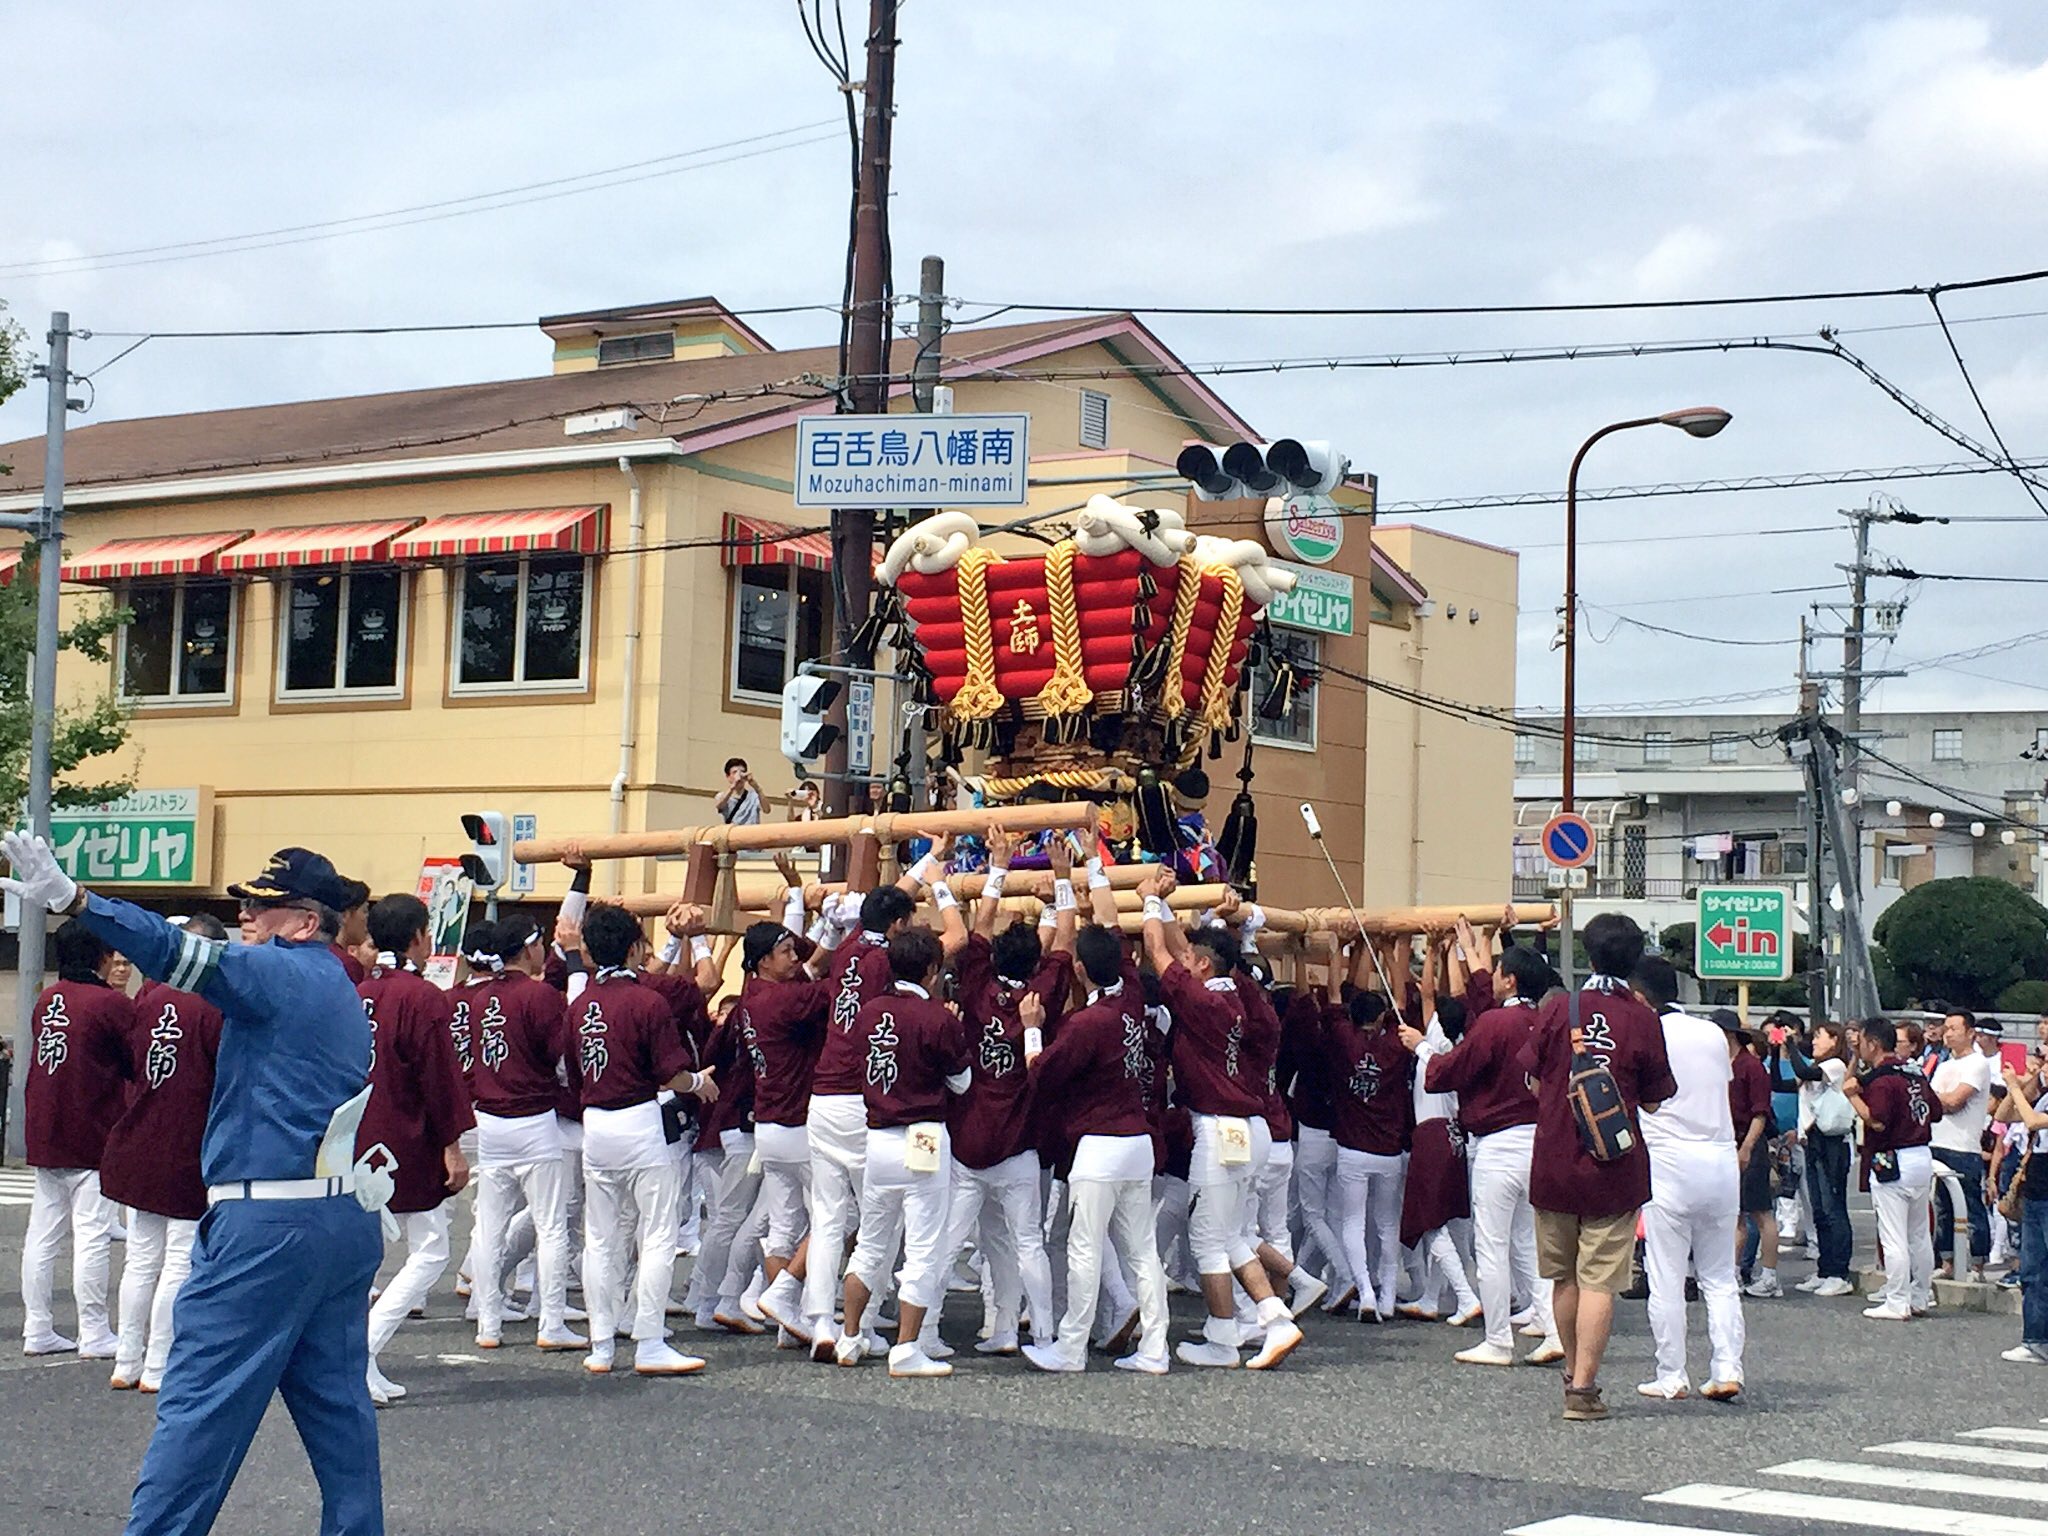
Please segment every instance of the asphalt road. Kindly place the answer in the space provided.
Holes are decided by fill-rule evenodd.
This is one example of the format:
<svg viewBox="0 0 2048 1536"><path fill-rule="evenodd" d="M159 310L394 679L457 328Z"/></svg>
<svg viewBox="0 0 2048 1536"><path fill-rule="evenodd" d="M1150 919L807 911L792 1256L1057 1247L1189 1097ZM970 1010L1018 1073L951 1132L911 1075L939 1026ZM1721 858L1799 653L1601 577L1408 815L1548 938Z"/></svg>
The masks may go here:
<svg viewBox="0 0 2048 1536"><path fill-rule="evenodd" d="M1470 1336L1431 1324L1366 1327L1316 1316L1306 1346L1274 1374L1176 1371L1159 1380L1093 1367L1082 1377L1042 1377L1019 1361L963 1357L947 1381L892 1382L877 1364L851 1371L811 1365L762 1341L703 1337L683 1323L677 1341L711 1360L704 1375L667 1381L587 1377L579 1357L510 1347L480 1356L445 1281L427 1320L408 1324L383 1360L411 1395L381 1417L389 1530L426 1536L503 1536L503 1532L832 1531L1230 1532L1499 1533L1538 1522L1542 1536L1646 1536L1658 1526L1775 1536L1814 1530L1934 1530L2044 1536L2048 1524L2011 1523L2012 1515L2048 1516L2048 1471L2013 1470L2029 1454L2048 1470L2048 1443L1999 1445L1967 1431L2038 1425L2048 1379L1995 1358L2018 1337L2012 1317L1947 1314L1905 1326L1864 1322L1858 1303L1800 1297L1749 1304L1748 1394L1740 1405L1649 1403L1632 1390L1650 1371L1644 1307L1625 1302L1603 1383L1616 1415L1604 1425L1563 1424L1555 1371L1459 1367L1448 1356ZM151 1421L147 1400L108 1391L104 1362L28 1362L9 1348L0 1358L0 1531L69 1536L118 1530ZM288 1418L272 1409L217 1528L241 1534L315 1529L318 1494ZM0 1337L20 1333L19 1251L26 1210L0 1203ZM1739 1513L1644 1502L1646 1496L1703 1485L1738 1491L1680 1497L1748 1500ZM2020 1478L2015 1496L1925 1486L1928 1476ZM956 1344L972 1339L979 1301L955 1296L947 1327ZM1946 1443L1949 1459L1862 1450L1898 1441ZM1998 1513L1952 1526L1926 1524L1947 1507ZM1835 1465L1834 1472L1765 1473L1801 1457ZM1176 1297L1176 1337L1191 1330L1196 1308ZM1586 1516L1651 1523L1605 1528Z"/></svg>

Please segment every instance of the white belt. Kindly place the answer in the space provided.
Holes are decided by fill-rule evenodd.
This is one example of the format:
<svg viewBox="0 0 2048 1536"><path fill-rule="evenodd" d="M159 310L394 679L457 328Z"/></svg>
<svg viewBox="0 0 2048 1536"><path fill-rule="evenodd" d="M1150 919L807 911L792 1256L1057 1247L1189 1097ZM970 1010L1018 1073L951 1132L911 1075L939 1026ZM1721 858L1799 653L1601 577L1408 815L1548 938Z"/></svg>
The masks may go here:
<svg viewBox="0 0 2048 1536"><path fill-rule="evenodd" d="M231 1200L260 1200L269 1201L318 1199L349 1195L355 1191L353 1177L329 1177L285 1180L246 1180L210 1186L206 1192L209 1206Z"/></svg>

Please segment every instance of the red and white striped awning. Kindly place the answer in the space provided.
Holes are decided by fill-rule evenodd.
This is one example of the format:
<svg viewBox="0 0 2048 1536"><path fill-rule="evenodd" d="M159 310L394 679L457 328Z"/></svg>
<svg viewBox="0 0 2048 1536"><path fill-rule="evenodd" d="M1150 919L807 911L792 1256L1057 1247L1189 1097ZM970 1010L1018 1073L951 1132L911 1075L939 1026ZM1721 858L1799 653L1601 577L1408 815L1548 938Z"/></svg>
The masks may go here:
<svg viewBox="0 0 2048 1536"><path fill-rule="evenodd" d="M218 570L227 573L248 573L312 566L389 562L393 539L419 524L418 517L388 520L342 523L262 530L224 553L218 561Z"/></svg>
<svg viewBox="0 0 2048 1536"><path fill-rule="evenodd" d="M452 515L433 519L391 541L390 557L395 560L430 560L499 554L594 553L601 547L604 505L597 505Z"/></svg>
<svg viewBox="0 0 2048 1536"><path fill-rule="evenodd" d="M104 584L142 578L216 574L221 551L249 537L248 529L240 531L119 539L101 545L62 565L62 580L78 583Z"/></svg>
<svg viewBox="0 0 2048 1536"><path fill-rule="evenodd" d="M733 566L782 564L824 571L831 567L831 546L829 533L802 531L784 524L734 513L725 514L722 564Z"/></svg>

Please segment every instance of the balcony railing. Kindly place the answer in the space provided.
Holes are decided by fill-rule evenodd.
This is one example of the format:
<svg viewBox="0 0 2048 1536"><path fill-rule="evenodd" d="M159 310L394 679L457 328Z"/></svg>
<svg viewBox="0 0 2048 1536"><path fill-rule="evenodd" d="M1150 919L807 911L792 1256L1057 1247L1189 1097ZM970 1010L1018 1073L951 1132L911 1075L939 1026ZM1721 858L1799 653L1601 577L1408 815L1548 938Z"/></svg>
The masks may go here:
<svg viewBox="0 0 2048 1536"><path fill-rule="evenodd" d="M1805 876L1768 876L1663 878L1656 877L1633 880L1622 877L1597 876L1591 881L1583 896L1600 899L1679 901L1692 899L1702 886L1762 884L1792 887L1804 880ZM1517 874L1513 882L1515 900L1542 901L1553 895L1545 876Z"/></svg>

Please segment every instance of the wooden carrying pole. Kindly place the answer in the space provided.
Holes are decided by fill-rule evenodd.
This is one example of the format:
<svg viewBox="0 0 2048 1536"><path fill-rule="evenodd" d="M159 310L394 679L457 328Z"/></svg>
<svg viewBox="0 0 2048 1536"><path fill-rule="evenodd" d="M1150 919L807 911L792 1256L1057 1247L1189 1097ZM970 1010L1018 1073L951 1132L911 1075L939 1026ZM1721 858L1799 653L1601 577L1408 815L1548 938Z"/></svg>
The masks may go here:
<svg viewBox="0 0 2048 1536"><path fill-rule="evenodd" d="M1088 800L966 810L894 813L799 822L730 826L721 824L644 832L594 835L586 839L550 838L516 842L512 854L517 863L558 863L574 843L591 860L690 854L700 842L722 852L789 850L847 843L863 832L889 843L917 837L982 833L991 826L1010 832L1093 829L1097 823L1100 808Z"/></svg>
<svg viewBox="0 0 2048 1536"><path fill-rule="evenodd" d="M1370 909L1357 914L1363 919L1365 932L1376 937L1420 933L1440 933L1453 929L1461 916L1476 927L1497 926L1504 912L1500 906L1456 905L1425 906ZM1278 934L1349 933L1357 926L1349 907L1318 907L1298 911L1264 905L1267 932ZM1550 904L1521 904L1513 908L1516 925L1545 923L1553 919L1556 910Z"/></svg>

